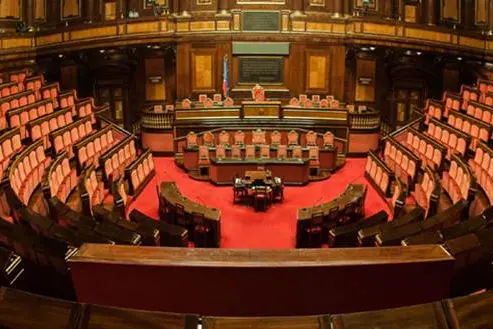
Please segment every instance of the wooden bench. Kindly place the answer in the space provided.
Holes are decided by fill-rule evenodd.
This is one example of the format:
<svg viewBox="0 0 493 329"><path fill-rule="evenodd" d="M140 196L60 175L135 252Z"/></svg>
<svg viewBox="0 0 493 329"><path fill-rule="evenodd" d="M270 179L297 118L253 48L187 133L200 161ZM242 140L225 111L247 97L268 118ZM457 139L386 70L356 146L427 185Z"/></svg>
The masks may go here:
<svg viewBox="0 0 493 329"><path fill-rule="evenodd" d="M70 163L70 159L66 151L57 157L46 169L42 181L42 186L44 197L48 200L55 196L63 202L66 202L71 192L77 187L78 179L76 169L71 167Z"/></svg>
<svg viewBox="0 0 493 329"><path fill-rule="evenodd" d="M94 130L91 122L90 118L83 118L66 125L55 130L50 131L48 135L49 144L52 149L52 154L57 154L64 151L67 151L71 159L75 154L72 146L81 141L86 137L92 134ZM65 111L71 111L68 107Z"/></svg>
<svg viewBox="0 0 493 329"><path fill-rule="evenodd" d="M29 137L27 133L26 126L29 121L34 120L47 114L53 113L54 109L54 104L53 100L43 100L38 102L7 111L6 116L7 123L9 127L13 128L20 127L20 130L22 139Z"/></svg>
<svg viewBox="0 0 493 329"><path fill-rule="evenodd" d="M139 157L133 161L130 165L125 168L125 178L127 179L129 188L129 195L131 195L135 198L145 187L155 175L155 168L152 153L150 149L147 149L139 155Z"/></svg>
<svg viewBox="0 0 493 329"><path fill-rule="evenodd" d="M64 109L62 110L58 110L49 114L39 117L34 120L30 120L26 125L27 134L30 136L31 141L42 139L45 149L52 145L49 138L49 133L62 128L66 126L71 124L73 121L72 115L69 109Z"/></svg>
<svg viewBox="0 0 493 329"><path fill-rule="evenodd" d="M468 149L469 149L471 142L471 137L467 134L453 127L432 118L429 124L426 132L428 136L429 136L447 148L447 159L450 160L450 156L452 152L458 152L461 156L465 156Z"/></svg>
<svg viewBox="0 0 493 329"><path fill-rule="evenodd" d="M106 188L109 188L114 180L124 174L125 168L129 165L136 159L137 153L135 142L135 136L132 135L126 138L107 150L99 156L99 165L103 170L102 180Z"/></svg>
<svg viewBox="0 0 493 329"><path fill-rule="evenodd" d="M471 168L463 161L459 155L452 154L449 170L442 173L441 185L442 185L444 191L446 191L453 203L455 203L462 199L472 201L474 198L476 190L476 184L474 176L471 171Z"/></svg>

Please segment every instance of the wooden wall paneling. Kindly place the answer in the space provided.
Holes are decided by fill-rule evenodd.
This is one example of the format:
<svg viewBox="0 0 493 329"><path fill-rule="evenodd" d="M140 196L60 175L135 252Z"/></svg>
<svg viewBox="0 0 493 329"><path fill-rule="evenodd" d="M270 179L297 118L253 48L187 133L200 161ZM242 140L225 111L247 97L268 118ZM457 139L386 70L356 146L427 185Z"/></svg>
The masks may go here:
<svg viewBox="0 0 493 329"><path fill-rule="evenodd" d="M176 64L177 70L176 76L177 96L178 100L191 97L191 83L190 79L191 75L191 60L190 56L191 46L189 43L178 43L177 48Z"/></svg>
<svg viewBox="0 0 493 329"><path fill-rule="evenodd" d="M176 67L176 62L175 49L171 49L166 52L165 56L166 88L166 99L171 103L175 102L177 93L177 87L176 83L177 81L176 72L177 74Z"/></svg>
<svg viewBox="0 0 493 329"><path fill-rule="evenodd" d="M440 0L441 2L441 20L445 22L460 23L461 13L461 0Z"/></svg>
<svg viewBox="0 0 493 329"><path fill-rule="evenodd" d="M74 64L66 64L61 66L60 69L60 86L62 90L71 90L73 89L78 90L78 73L77 66L74 62Z"/></svg>
<svg viewBox="0 0 493 329"><path fill-rule="evenodd" d="M362 58L356 58L356 76L355 99L356 102L375 102L375 87L376 65L376 60L371 57L366 57ZM371 80L367 85L362 81L367 79Z"/></svg>
<svg viewBox="0 0 493 329"><path fill-rule="evenodd" d="M286 87L289 89L293 96L297 97L300 94L304 93L305 89L305 70L306 72L305 57L306 45L301 43L290 43L290 49L289 62L294 63L290 67L289 76L286 82Z"/></svg>
<svg viewBox="0 0 493 329"><path fill-rule="evenodd" d="M405 4L404 7L404 21L407 22L414 23L418 23L420 15L419 14L419 9L417 4Z"/></svg>
<svg viewBox="0 0 493 329"><path fill-rule="evenodd" d="M335 8L334 3L335 2L340 0L306 0L305 10L310 11L328 11L333 12L334 8Z"/></svg>
<svg viewBox="0 0 493 329"><path fill-rule="evenodd" d="M455 66L445 66L443 69L443 90L449 90L454 92L458 92L459 90L459 80L460 82L459 76L460 72L458 68L454 65Z"/></svg>
<svg viewBox="0 0 493 329"><path fill-rule="evenodd" d="M166 82L165 75L166 77L164 57L159 57L151 58L147 58L144 60L145 66L145 101L166 101Z"/></svg>
<svg viewBox="0 0 493 329"><path fill-rule="evenodd" d="M78 18L82 16L82 7L81 0L61 0L61 15L62 19L69 19Z"/></svg>
<svg viewBox="0 0 493 329"><path fill-rule="evenodd" d="M117 1L105 1L104 4L104 12L103 16L105 21L114 20L118 18L118 16Z"/></svg>
<svg viewBox="0 0 493 329"><path fill-rule="evenodd" d="M0 19L5 20L18 20L22 19L22 14L23 0L4 0L0 1Z"/></svg>
<svg viewBox="0 0 493 329"><path fill-rule="evenodd" d="M191 11L215 11L218 7L218 0L189 0L191 1L190 8L191 6Z"/></svg>
<svg viewBox="0 0 493 329"><path fill-rule="evenodd" d="M328 93L329 87L330 63L330 53L325 49L313 49L309 48L306 52L305 62L306 70L306 79L305 77L306 84L305 89L307 93Z"/></svg>
<svg viewBox="0 0 493 329"><path fill-rule="evenodd" d="M475 3L474 13L475 15L474 20L474 24L480 26L485 27L488 23L488 19L489 3L488 5L489 0L476 0Z"/></svg>
<svg viewBox="0 0 493 329"><path fill-rule="evenodd" d="M211 48L193 48L191 52L191 70L192 92L195 93L200 93L215 92L216 88L216 71L217 51L215 47Z"/></svg>
<svg viewBox="0 0 493 329"><path fill-rule="evenodd" d="M335 96L335 98L341 101L344 101L345 90L346 68L346 48L343 46L334 46L330 48L331 50L330 76L329 93Z"/></svg>

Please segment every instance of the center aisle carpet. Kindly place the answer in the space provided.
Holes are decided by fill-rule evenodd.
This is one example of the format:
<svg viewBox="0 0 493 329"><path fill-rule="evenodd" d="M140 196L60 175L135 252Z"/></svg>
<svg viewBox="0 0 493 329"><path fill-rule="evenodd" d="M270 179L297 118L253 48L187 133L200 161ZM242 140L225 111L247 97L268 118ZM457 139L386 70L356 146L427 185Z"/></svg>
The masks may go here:
<svg viewBox="0 0 493 329"><path fill-rule="evenodd" d="M156 170L156 176L132 204L129 211L135 208L154 218L158 218L158 202L156 186L161 181L175 181L183 194L192 200L206 205L220 209L222 214L221 227L222 234L221 247L226 248L295 248L296 222L297 208L309 207L332 200L344 191L347 184L356 183L368 185L369 189L365 205L366 216L371 215L381 210L389 211L388 206L371 186L363 176L366 159L347 159L346 165L327 180L320 182L311 183L304 187L285 187L285 199L283 203L276 203L265 212L255 212L253 208L245 205L234 205L232 186L217 187L207 182L201 182L193 180L183 171L175 165L173 158L154 158Z"/></svg>

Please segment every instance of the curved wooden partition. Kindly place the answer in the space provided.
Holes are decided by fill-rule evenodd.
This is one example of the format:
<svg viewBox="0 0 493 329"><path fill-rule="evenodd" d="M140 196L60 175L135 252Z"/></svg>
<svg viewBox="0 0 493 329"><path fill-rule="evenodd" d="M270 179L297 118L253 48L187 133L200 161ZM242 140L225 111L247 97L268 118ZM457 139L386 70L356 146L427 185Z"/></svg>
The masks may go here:
<svg viewBox="0 0 493 329"><path fill-rule="evenodd" d="M360 329L375 328L386 329L409 328L456 328L479 329L489 328L493 320L491 309L493 302L493 291L476 295L438 301L409 307L351 314L330 314L302 317L256 317L242 318L201 316L196 314L182 314L141 311L136 310L70 302L36 295L2 287L0 291L0 322L8 328L36 329L57 328L73 329L77 328L134 329L193 329L202 327L206 329L251 329L255 328L268 329L286 328L291 329Z"/></svg>
<svg viewBox="0 0 493 329"><path fill-rule="evenodd" d="M440 246L426 246L386 248L315 249L287 250L246 250L131 247L87 244L83 246L69 261L73 282L80 302L167 312L192 313L219 316L285 316L364 311L436 301L448 297L454 259Z"/></svg>

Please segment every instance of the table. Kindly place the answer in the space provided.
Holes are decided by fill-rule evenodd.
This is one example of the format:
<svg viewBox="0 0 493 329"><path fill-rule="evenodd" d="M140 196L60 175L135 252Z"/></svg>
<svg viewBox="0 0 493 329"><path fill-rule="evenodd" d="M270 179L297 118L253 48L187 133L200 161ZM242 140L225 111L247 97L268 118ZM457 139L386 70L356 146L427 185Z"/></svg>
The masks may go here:
<svg viewBox="0 0 493 329"><path fill-rule="evenodd" d="M271 159L240 160L228 159L211 159L209 170L209 176L211 181L217 185L229 185L233 183L233 177L245 177L246 172L251 171L257 171L261 167L271 172L273 176L281 178L286 185L297 185L302 186L309 183L309 159L287 159L283 160Z"/></svg>

